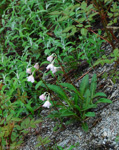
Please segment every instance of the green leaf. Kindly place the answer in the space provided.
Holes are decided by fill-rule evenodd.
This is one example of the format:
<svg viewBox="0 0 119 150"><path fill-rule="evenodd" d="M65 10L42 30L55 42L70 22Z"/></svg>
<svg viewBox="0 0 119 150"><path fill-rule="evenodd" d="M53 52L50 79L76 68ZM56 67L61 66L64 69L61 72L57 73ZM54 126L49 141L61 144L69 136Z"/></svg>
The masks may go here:
<svg viewBox="0 0 119 150"><path fill-rule="evenodd" d="M34 121L34 124L37 124L42 122L42 120L40 119L38 119Z"/></svg>
<svg viewBox="0 0 119 150"><path fill-rule="evenodd" d="M85 18L83 17L77 20L79 22L82 23L83 21L85 21ZM83 27L83 24L79 24L79 27L80 27L80 25L82 25L81 27ZM78 26L78 25L77 26Z"/></svg>
<svg viewBox="0 0 119 150"><path fill-rule="evenodd" d="M20 132L24 132L22 133L26 134L30 132L27 130L23 130Z"/></svg>
<svg viewBox="0 0 119 150"><path fill-rule="evenodd" d="M75 108L80 112L81 112L81 108L77 105L74 105L74 109Z"/></svg>
<svg viewBox="0 0 119 150"><path fill-rule="evenodd" d="M93 97L93 98L101 96L99 97L106 97L107 95L106 94L102 92L100 92L96 93Z"/></svg>
<svg viewBox="0 0 119 150"><path fill-rule="evenodd" d="M55 93L60 95L61 96L65 99L67 99L67 97L65 93L61 87L54 85L49 84L47 85L49 88L50 89L55 92Z"/></svg>
<svg viewBox="0 0 119 150"><path fill-rule="evenodd" d="M84 28L81 29L81 33L83 36L87 36L87 34L88 30Z"/></svg>
<svg viewBox="0 0 119 150"><path fill-rule="evenodd" d="M58 21L60 22L68 19L70 17L66 16L61 17Z"/></svg>
<svg viewBox="0 0 119 150"><path fill-rule="evenodd" d="M11 120L11 119L13 116L13 114L9 114L11 115L8 115L6 119L7 121Z"/></svg>
<svg viewBox="0 0 119 150"><path fill-rule="evenodd" d="M117 57L119 55L119 51L117 47L113 52L115 57Z"/></svg>
<svg viewBox="0 0 119 150"><path fill-rule="evenodd" d="M21 130L22 129L21 126L17 125L15 125L15 127L17 130Z"/></svg>
<svg viewBox="0 0 119 150"><path fill-rule="evenodd" d="M74 97L74 104L77 105L78 103L79 98L78 94L75 94Z"/></svg>
<svg viewBox="0 0 119 150"><path fill-rule="evenodd" d="M42 81L40 81L36 84L35 89L37 90L40 85L41 87Z"/></svg>
<svg viewBox="0 0 119 150"><path fill-rule="evenodd" d="M73 25L71 26L70 26L66 28L62 31L63 33L66 32L70 31L72 29L76 27Z"/></svg>
<svg viewBox="0 0 119 150"><path fill-rule="evenodd" d="M83 109L80 111L85 111L92 108L96 108L98 106L95 104L90 104L92 105L88 105L86 106L84 105Z"/></svg>
<svg viewBox="0 0 119 150"><path fill-rule="evenodd" d="M88 106L86 105L90 104L90 98L91 100L90 94L91 96L90 91L88 88L85 93L85 105Z"/></svg>
<svg viewBox="0 0 119 150"><path fill-rule="evenodd" d="M82 80L80 84L80 92L83 96L84 94L86 89L88 88L89 84L89 75L86 75Z"/></svg>
<svg viewBox="0 0 119 150"><path fill-rule="evenodd" d="M33 114L34 114L33 108L29 105L32 105L28 103L26 106L27 109Z"/></svg>
<svg viewBox="0 0 119 150"><path fill-rule="evenodd" d="M42 66L44 64L48 64L50 62L46 61L44 61L39 65Z"/></svg>
<svg viewBox="0 0 119 150"><path fill-rule="evenodd" d="M82 123L82 129L86 132L88 132L89 129L87 123L85 122L86 123Z"/></svg>
<svg viewBox="0 0 119 150"><path fill-rule="evenodd" d="M0 34L4 29L5 28L0 28Z"/></svg>
<svg viewBox="0 0 119 150"><path fill-rule="evenodd" d="M55 11L48 14L52 15L58 15L62 13L62 12Z"/></svg>
<svg viewBox="0 0 119 150"><path fill-rule="evenodd" d="M81 27L83 27L83 24L77 24L79 25L75 25L80 28ZM84 20L85 20L85 19L84 18Z"/></svg>
<svg viewBox="0 0 119 150"><path fill-rule="evenodd" d="M85 115L85 116L90 117L94 117L95 115L95 113L93 112L87 112Z"/></svg>
<svg viewBox="0 0 119 150"><path fill-rule="evenodd" d="M81 4L81 9L84 9L85 10L87 6L87 4L84 0Z"/></svg>
<svg viewBox="0 0 119 150"><path fill-rule="evenodd" d="M91 99L92 99L95 93L97 85L97 79L96 74L94 74L91 80L90 90L91 94Z"/></svg>
<svg viewBox="0 0 119 150"><path fill-rule="evenodd" d="M72 84L68 83L62 83L58 84L60 85L74 91L78 94L80 93L78 91Z"/></svg>
<svg viewBox="0 0 119 150"><path fill-rule="evenodd" d="M104 98L100 98L96 103L96 104L101 103L112 103L112 101L108 99Z"/></svg>
<svg viewBox="0 0 119 150"><path fill-rule="evenodd" d="M23 119L17 118L13 118L10 120L14 121L18 121L18 122L22 120Z"/></svg>
<svg viewBox="0 0 119 150"><path fill-rule="evenodd" d="M74 112L65 110L61 115L63 117L72 116L76 116L76 114Z"/></svg>

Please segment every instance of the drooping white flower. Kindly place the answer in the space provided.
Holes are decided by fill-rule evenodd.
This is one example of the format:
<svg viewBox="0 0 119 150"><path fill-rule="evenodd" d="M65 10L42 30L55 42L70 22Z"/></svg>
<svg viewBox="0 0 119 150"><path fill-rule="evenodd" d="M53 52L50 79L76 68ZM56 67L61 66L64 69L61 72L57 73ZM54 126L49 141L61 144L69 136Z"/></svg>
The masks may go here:
<svg viewBox="0 0 119 150"><path fill-rule="evenodd" d="M52 62L53 58L53 55L51 55L47 57L47 61Z"/></svg>
<svg viewBox="0 0 119 150"><path fill-rule="evenodd" d="M37 62L34 66L34 69L35 67L38 71L39 67L39 64Z"/></svg>
<svg viewBox="0 0 119 150"><path fill-rule="evenodd" d="M60 67L55 67L51 69L51 70L53 74L55 73L60 69L62 68Z"/></svg>
<svg viewBox="0 0 119 150"><path fill-rule="evenodd" d="M33 75L31 75L27 77L27 81L34 83L35 79L34 79Z"/></svg>
<svg viewBox="0 0 119 150"><path fill-rule="evenodd" d="M26 71L26 73L31 74L32 72L31 73L31 68L27 68Z"/></svg>
<svg viewBox="0 0 119 150"><path fill-rule="evenodd" d="M53 70L54 69L54 65L52 63L50 64L46 67L47 71L48 69Z"/></svg>
<svg viewBox="0 0 119 150"><path fill-rule="evenodd" d="M51 105L51 104L48 99L43 105L43 107L49 108Z"/></svg>
<svg viewBox="0 0 119 150"><path fill-rule="evenodd" d="M43 102L46 98L45 94L43 94L39 96L39 100L40 98Z"/></svg>
<svg viewBox="0 0 119 150"><path fill-rule="evenodd" d="M51 70L53 74L57 72L61 67L55 67L52 63L50 64L46 67L47 71L49 68Z"/></svg>

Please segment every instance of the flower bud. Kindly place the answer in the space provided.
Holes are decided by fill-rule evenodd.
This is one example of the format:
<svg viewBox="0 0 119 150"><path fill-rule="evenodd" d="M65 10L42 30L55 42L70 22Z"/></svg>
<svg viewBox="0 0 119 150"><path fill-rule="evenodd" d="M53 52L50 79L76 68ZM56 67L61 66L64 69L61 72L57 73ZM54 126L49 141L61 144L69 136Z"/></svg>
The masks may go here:
<svg viewBox="0 0 119 150"><path fill-rule="evenodd" d="M35 67L38 71L39 67L39 64L37 62L34 66L34 69Z"/></svg>

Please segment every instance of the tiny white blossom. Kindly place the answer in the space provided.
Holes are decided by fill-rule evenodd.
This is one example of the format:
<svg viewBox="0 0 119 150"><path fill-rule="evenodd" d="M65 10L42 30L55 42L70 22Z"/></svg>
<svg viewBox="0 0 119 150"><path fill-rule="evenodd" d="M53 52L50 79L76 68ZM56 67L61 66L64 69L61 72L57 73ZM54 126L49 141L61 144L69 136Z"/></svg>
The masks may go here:
<svg viewBox="0 0 119 150"><path fill-rule="evenodd" d="M55 67L51 69L51 70L53 74L57 72L61 67Z"/></svg>
<svg viewBox="0 0 119 150"><path fill-rule="evenodd" d="M43 107L49 108L51 105L51 104L48 99L43 105Z"/></svg>
<svg viewBox="0 0 119 150"><path fill-rule="evenodd" d="M46 98L45 94L43 94L39 96L39 100L40 98L43 102Z"/></svg>
<svg viewBox="0 0 119 150"><path fill-rule="evenodd" d="M50 64L46 67L47 71L48 69L53 70L54 69L54 65L52 63Z"/></svg>
<svg viewBox="0 0 119 150"><path fill-rule="evenodd" d="M31 76L27 77L27 81L34 83L35 80L34 79L33 75L29 75Z"/></svg>
<svg viewBox="0 0 119 150"><path fill-rule="evenodd" d="M53 56L51 55L47 57L47 61L52 62L53 58Z"/></svg>

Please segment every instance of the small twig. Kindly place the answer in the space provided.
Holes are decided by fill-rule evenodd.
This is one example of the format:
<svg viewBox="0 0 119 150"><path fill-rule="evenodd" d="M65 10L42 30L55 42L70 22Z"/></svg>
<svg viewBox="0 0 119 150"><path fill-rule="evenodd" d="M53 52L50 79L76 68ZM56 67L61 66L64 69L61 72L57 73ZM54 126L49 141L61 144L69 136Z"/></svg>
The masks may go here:
<svg viewBox="0 0 119 150"><path fill-rule="evenodd" d="M77 79L74 81L76 82L81 79L93 69L94 68L90 68L89 70Z"/></svg>

